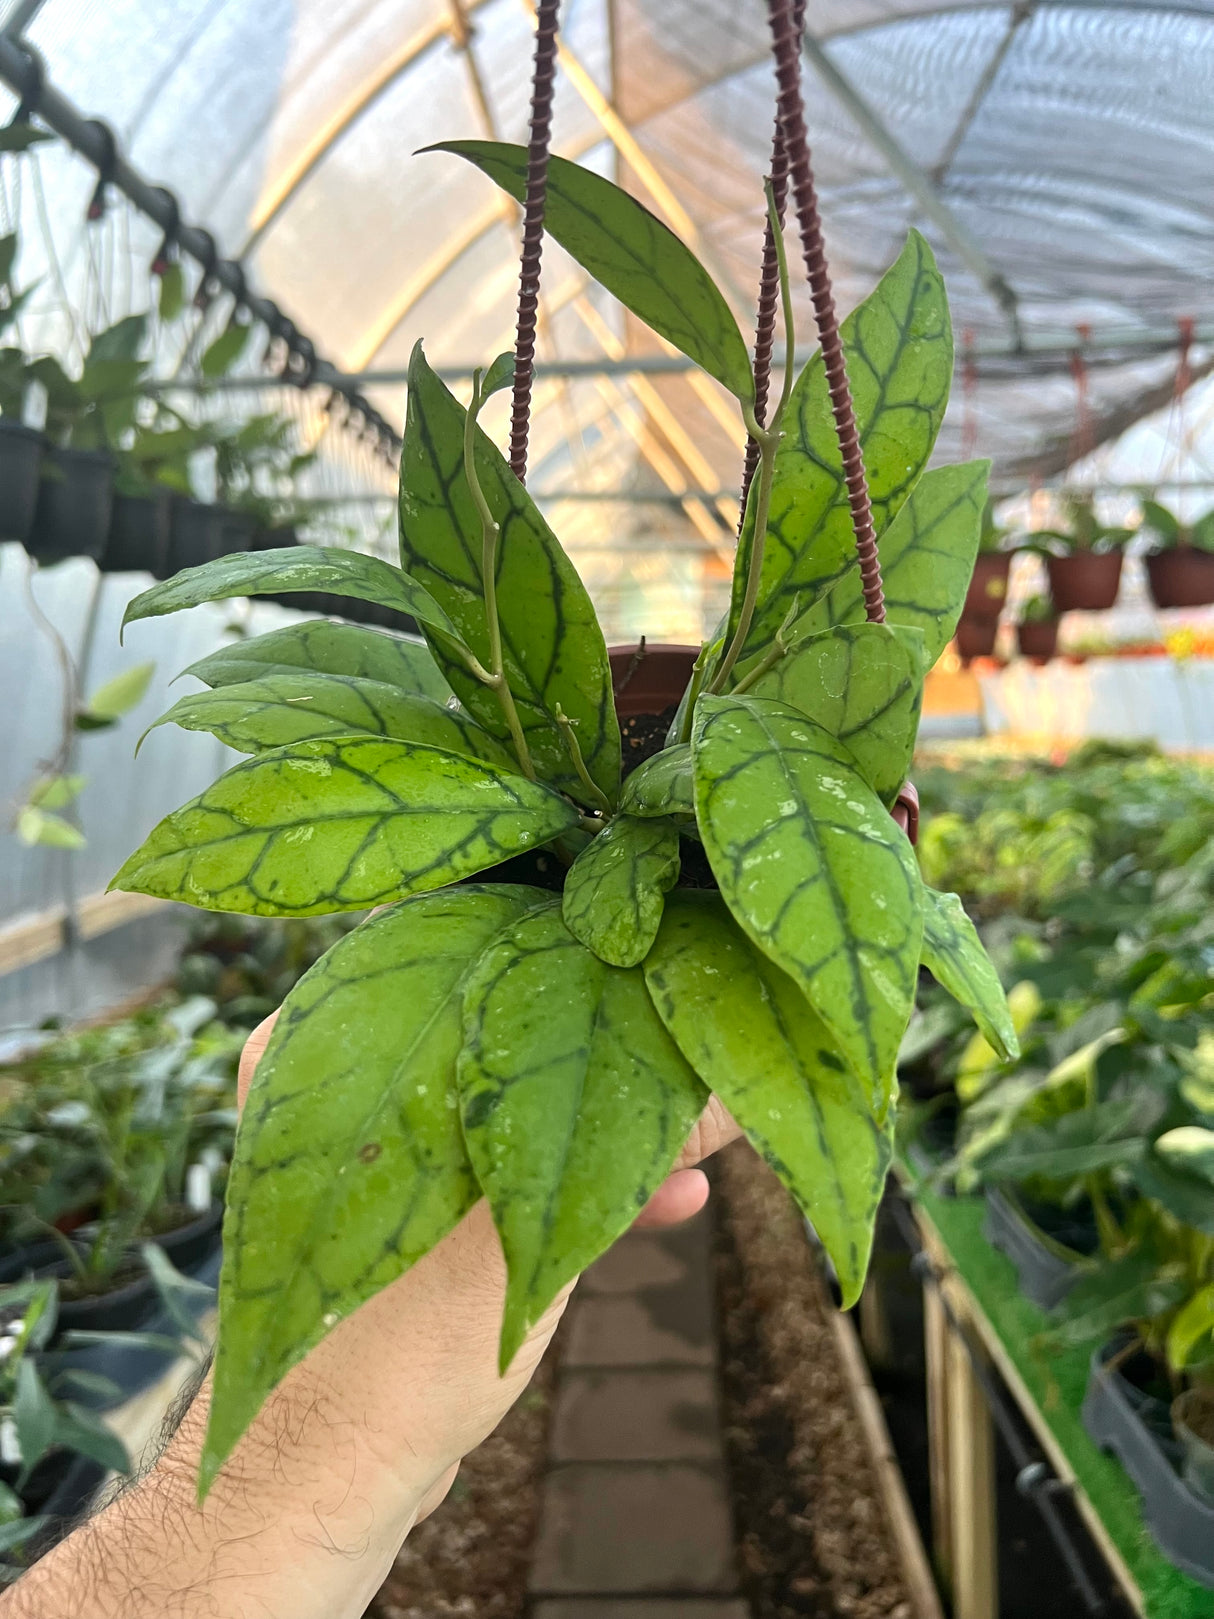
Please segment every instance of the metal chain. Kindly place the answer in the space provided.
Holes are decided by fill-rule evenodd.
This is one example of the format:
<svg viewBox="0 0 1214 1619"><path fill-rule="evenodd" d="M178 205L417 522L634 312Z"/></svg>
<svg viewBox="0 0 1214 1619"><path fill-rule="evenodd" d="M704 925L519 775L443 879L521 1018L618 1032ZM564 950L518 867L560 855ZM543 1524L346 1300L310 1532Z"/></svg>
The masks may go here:
<svg viewBox="0 0 1214 1619"><path fill-rule="evenodd" d="M879 559L868 487L826 258L818 202L813 178L801 88L801 30L797 22L795 0L768 0L778 88L778 116L787 155L804 257L839 444L857 548L867 617L870 622L884 622L885 614Z"/></svg>
<svg viewBox="0 0 1214 1619"><path fill-rule="evenodd" d="M560 0L541 0L538 5L529 130L528 160L520 270L510 446L510 466L517 477L524 482L527 468L531 397L532 393L553 98L557 57L556 45Z"/></svg>

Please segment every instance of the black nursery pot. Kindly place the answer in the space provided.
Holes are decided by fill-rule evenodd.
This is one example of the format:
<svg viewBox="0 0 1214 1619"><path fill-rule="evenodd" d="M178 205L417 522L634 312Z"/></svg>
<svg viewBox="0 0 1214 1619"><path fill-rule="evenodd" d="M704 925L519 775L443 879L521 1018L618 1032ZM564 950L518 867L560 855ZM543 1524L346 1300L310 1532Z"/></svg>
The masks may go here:
<svg viewBox="0 0 1214 1619"><path fill-rule="evenodd" d="M255 528L249 549L259 551L295 546L299 543L297 532L293 525Z"/></svg>
<svg viewBox="0 0 1214 1619"><path fill-rule="evenodd" d="M219 555L239 554L250 550L258 530L256 519L250 513L221 508Z"/></svg>
<svg viewBox="0 0 1214 1619"><path fill-rule="evenodd" d="M97 561L102 557L110 529L113 498L113 465L105 452L67 449L48 446L44 453L34 519L25 547L43 565L82 555Z"/></svg>
<svg viewBox="0 0 1214 1619"><path fill-rule="evenodd" d="M171 531L165 577L169 577L181 570L211 561L221 554L223 515L220 508L183 497L175 497L172 502Z"/></svg>
<svg viewBox="0 0 1214 1619"><path fill-rule="evenodd" d="M147 495L132 496L115 491L109 535L100 563L103 573L148 572L159 578L165 576L171 530L171 494L167 489Z"/></svg>
<svg viewBox="0 0 1214 1619"><path fill-rule="evenodd" d="M0 417L0 541L27 541L32 527L38 498L40 473L44 443L39 433L10 418Z"/></svg>
<svg viewBox="0 0 1214 1619"><path fill-rule="evenodd" d="M1043 1310L1051 1310L1065 1298L1078 1278L1078 1268L1084 1257L1080 1252L1064 1250L1061 1244L1050 1246L1014 1198L992 1187L985 1194L984 1234L991 1245L1007 1256L1016 1268L1020 1289L1024 1296Z"/></svg>
<svg viewBox="0 0 1214 1619"><path fill-rule="evenodd" d="M1093 1355L1082 1415L1086 1431L1101 1448L1114 1453L1140 1493L1144 1520L1161 1551L1181 1570L1200 1583L1214 1590L1214 1507L1187 1486L1180 1475L1181 1447L1172 1434L1168 1403L1143 1392L1111 1361L1125 1353L1126 1338L1112 1340Z"/></svg>

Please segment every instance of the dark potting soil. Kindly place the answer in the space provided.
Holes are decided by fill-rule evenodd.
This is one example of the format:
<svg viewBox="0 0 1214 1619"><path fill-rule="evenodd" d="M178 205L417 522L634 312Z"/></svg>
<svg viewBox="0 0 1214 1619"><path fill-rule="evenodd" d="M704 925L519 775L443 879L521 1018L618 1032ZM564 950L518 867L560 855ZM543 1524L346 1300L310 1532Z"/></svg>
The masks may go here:
<svg viewBox="0 0 1214 1619"><path fill-rule="evenodd" d="M931 1516L923 1327L923 1291L901 1231L887 1204L878 1221L871 1275L879 1285L890 1357L878 1363L870 1358L870 1369L925 1546L931 1549ZM1006 1443L996 1429L996 1471L998 1543L998 1611L1001 1619L1076 1619L1086 1608L1035 1504L1016 1487L1017 1469ZM1060 1493L1053 1502L1105 1606L1103 1619L1131 1619L1130 1611L1072 1503ZM1042 1452L1007 1391L1003 1401L1023 1440L1034 1457Z"/></svg>
<svg viewBox="0 0 1214 1619"><path fill-rule="evenodd" d="M492 1435L463 1461L456 1481L444 1503L411 1533L384 1585L367 1611L365 1619L521 1619L525 1611L527 1581L539 1513L540 1492L546 1463L549 1425L561 1340L560 1330L527 1390Z"/></svg>
<svg viewBox="0 0 1214 1619"><path fill-rule="evenodd" d="M800 1216L777 1180L745 1143L737 1143L716 1161L717 1276L726 1449L744 1594L757 1619L911 1619L912 1611L896 1548L827 1317L834 1306L810 1249Z"/></svg>
<svg viewBox="0 0 1214 1619"><path fill-rule="evenodd" d="M661 751L678 708L677 702L655 715L645 714L629 716L620 721L622 751L622 773L625 778L641 764Z"/></svg>

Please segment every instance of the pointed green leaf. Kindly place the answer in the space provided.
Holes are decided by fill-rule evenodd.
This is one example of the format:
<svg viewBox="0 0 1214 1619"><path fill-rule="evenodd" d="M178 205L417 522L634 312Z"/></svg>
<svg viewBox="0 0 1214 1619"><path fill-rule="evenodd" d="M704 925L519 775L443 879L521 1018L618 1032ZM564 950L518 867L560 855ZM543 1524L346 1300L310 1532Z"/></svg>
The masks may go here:
<svg viewBox="0 0 1214 1619"><path fill-rule="evenodd" d="M459 640L457 632L444 611L422 586L400 570L376 558L337 547L294 546L262 551L231 554L183 571L134 598L126 610L122 624L174 612L206 602L236 597L304 591L321 591L373 602L406 614Z"/></svg>
<svg viewBox="0 0 1214 1619"><path fill-rule="evenodd" d="M517 768L508 750L482 730L467 714L378 681L296 671L186 695L153 725L174 723L186 729L208 731L239 751L254 753L324 736L348 736L363 733L412 742L490 761L510 772Z"/></svg>
<svg viewBox="0 0 1214 1619"><path fill-rule="evenodd" d="M90 716L104 720L115 720L136 706L146 694L156 667L154 662L144 662L126 669L105 682L87 699L85 707Z"/></svg>
<svg viewBox="0 0 1214 1619"><path fill-rule="evenodd" d="M56 1444L88 1457L107 1469L123 1476L131 1471L131 1461L124 1442L104 1424L93 1411L74 1404L59 1407L56 1413L54 1438Z"/></svg>
<svg viewBox="0 0 1214 1619"><path fill-rule="evenodd" d="M587 591L553 533L493 443L477 428L476 467L485 498L499 527L497 597L506 673L539 776L584 801L586 792L572 765L566 738L556 718L558 707L573 724L590 777L613 802L618 788L620 745L606 646ZM482 528L463 471L464 409L428 366L419 344L412 353L400 492L402 563L444 608L467 644L485 664L490 656L481 581ZM441 637L429 637L438 662L462 703L488 731L506 741L508 732L496 694L474 679Z"/></svg>
<svg viewBox="0 0 1214 1619"><path fill-rule="evenodd" d="M368 920L338 942L292 989L256 1073L239 1131L228 1187L214 1393L201 1469L206 1485L277 1382L341 1319L415 1263L453 1227L480 1194L463 1146L455 1089L455 1065L462 1041L462 985L483 950L506 924L553 897L524 887L471 886L419 897Z"/></svg>
<svg viewBox="0 0 1214 1619"><path fill-rule="evenodd" d="M40 845L65 849L78 849L85 846L86 840L82 832L61 816L28 803L19 810L16 829L18 837L23 844L30 846Z"/></svg>
<svg viewBox="0 0 1214 1619"><path fill-rule="evenodd" d="M670 1170L708 1097L653 1009L640 970L608 967L566 930L555 897L550 908L512 925L486 950L470 974L465 1003L465 1044L458 1063L465 1140L480 1184L489 1200L507 1259L509 1278L501 1345L503 1369L557 1293L626 1230Z"/></svg>
<svg viewBox="0 0 1214 1619"><path fill-rule="evenodd" d="M480 761L403 741L360 739L306 742L240 762L197 798L162 820L138 851L129 858L110 885L215 910L255 915L300 916L361 909L444 885L544 843L578 823L577 811L549 789Z"/></svg>
<svg viewBox="0 0 1214 1619"><path fill-rule="evenodd" d="M712 869L732 913L757 946L795 979L830 1030L840 1051L866 1086L878 1117L883 1118L892 1094L897 1053L913 1007L922 933L921 882L911 845L865 782L848 750L819 725L783 705L749 696L731 699L704 697L697 706L693 737L697 820Z"/></svg>
<svg viewBox="0 0 1214 1619"><path fill-rule="evenodd" d="M55 1441L56 1409L32 1358L22 1358L16 1369L16 1384L12 1414L25 1477Z"/></svg>
<svg viewBox="0 0 1214 1619"><path fill-rule="evenodd" d="M924 918L922 962L949 994L972 1013L980 1030L1001 1061L1015 1061L1020 1055L1019 1039L999 976L957 894L943 893L923 885Z"/></svg>
<svg viewBox="0 0 1214 1619"><path fill-rule="evenodd" d="M843 325L841 333L878 536L885 530L910 494L929 459L947 402L953 369L953 342L946 294L929 245L913 230L900 257ZM813 357L795 384L777 457L757 610L742 656L746 660L770 643L797 596L807 608L855 565L855 540L821 352ZM735 571L730 633L736 627L753 535L744 531Z"/></svg>
<svg viewBox="0 0 1214 1619"><path fill-rule="evenodd" d="M58 810L66 807L76 799L85 786L87 778L79 774L44 776L29 793L28 803L47 810Z"/></svg>
<svg viewBox="0 0 1214 1619"><path fill-rule="evenodd" d="M717 895L680 890L671 895L644 970L655 1005L690 1065L719 1097L810 1219L839 1276L845 1309L858 1298L867 1268L877 1210L890 1160L891 1130L874 1122L867 1096L799 987L742 933Z"/></svg>
<svg viewBox="0 0 1214 1619"><path fill-rule="evenodd" d="M204 351L199 362L200 373L205 378L225 377L246 350L253 328L248 324L242 324L233 318L226 327Z"/></svg>
<svg viewBox="0 0 1214 1619"><path fill-rule="evenodd" d="M626 779L620 795L620 813L638 817L694 816L694 795L690 744L679 744L665 749L639 765Z"/></svg>
<svg viewBox="0 0 1214 1619"><path fill-rule="evenodd" d="M516 365L516 359L513 351L507 351L498 355L486 371L481 384L481 398L486 399L513 384Z"/></svg>
<svg viewBox="0 0 1214 1619"><path fill-rule="evenodd" d="M1193 1125L1175 1127L1159 1136L1154 1143L1154 1150L1172 1169L1194 1177L1214 1187L1214 1131Z"/></svg>
<svg viewBox="0 0 1214 1619"><path fill-rule="evenodd" d="M354 625L321 619L304 621L253 638L234 641L188 667L182 674L192 675L212 688L244 683L267 675L304 671L357 677L382 682L445 704L453 695L424 642L398 637Z"/></svg>
<svg viewBox="0 0 1214 1619"><path fill-rule="evenodd" d="M892 804L905 781L917 735L923 687L923 634L878 624L862 623L842 626L800 643L748 689L752 695L777 700L809 716L847 746L866 781L887 805Z"/></svg>
<svg viewBox="0 0 1214 1619"><path fill-rule="evenodd" d="M737 323L723 296L697 258L668 227L626 191L577 164L555 156L549 159L544 228L571 256L625 306L743 401L754 399L751 359ZM428 150L451 152L473 163L518 202L525 200L528 149L520 145L473 140L444 142Z"/></svg>
<svg viewBox="0 0 1214 1619"><path fill-rule="evenodd" d="M1207 1283L1189 1298L1173 1319L1167 1333L1166 1344L1168 1361L1172 1371L1182 1371L1187 1367L1196 1347L1214 1333L1214 1283Z"/></svg>
<svg viewBox="0 0 1214 1619"><path fill-rule="evenodd" d="M665 896L678 880L680 867L678 827L668 821L639 819L620 814L580 853L567 874L563 897L563 918L571 933L603 961L618 967L633 967L644 959L658 930Z"/></svg>
<svg viewBox="0 0 1214 1619"><path fill-rule="evenodd" d="M887 612L893 624L923 630L927 667L932 666L955 632L976 558L987 494L988 461L979 461L934 469L924 474L901 511L882 536L879 547ZM858 569L853 567L831 592L797 622L798 633L823 632L835 625L864 619L864 604Z"/></svg>

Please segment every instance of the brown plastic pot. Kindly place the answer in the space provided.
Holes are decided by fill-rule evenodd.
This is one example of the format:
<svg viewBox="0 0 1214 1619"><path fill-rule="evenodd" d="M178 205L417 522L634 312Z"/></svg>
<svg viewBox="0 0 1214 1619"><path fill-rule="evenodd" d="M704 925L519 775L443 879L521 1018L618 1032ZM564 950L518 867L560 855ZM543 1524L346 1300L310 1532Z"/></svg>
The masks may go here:
<svg viewBox="0 0 1214 1619"><path fill-rule="evenodd" d="M1191 546L1180 546L1149 556L1145 558L1152 599L1160 608L1205 606L1214 603L1214 554Z"/></svg>
<svg viewBox="0 0 1214 1619"><path fill-rule="evenodd" d="M976 559L963 610L963 617L975 621L997 620L1006 600L1011 554L1006 552L980 553Z"/></svg>
<svg viewBox="0 0 1214 1619"><path fill-rule="evenodd" d="M679 702L688 685L699 648L673 644L645 643L612 648L609 654L617 714L622 719L648 714L657 715Z"/></svg>
<svg viewBox="0 0 1214 1619"><path fill-rule="evenodd" d="M1041 621L1020 623L1017 627L1017 640L1021 656L1043 665L1056 656L1059 628L1057 618Z"/></svg>
<svg viewBox="0 0 1214 1619"><path fill-rule="evenodd" d="M1084 552L1062 557L1049 556L1045 559L1050 583L1050 594L1058 613L1074 610L1100 611L1112 608L1117 599L1124 557L1119 550L1105 553Z"/></svg>
<svg viewBox="0 0 1214 1619"><path fill-rule="evenodd" d="M955 635L957 648L963 662L967 663L978 657L988 657L993 654L998 628L997 619L980 618L976 619L963 616L958 623Z"/></svg>

